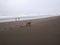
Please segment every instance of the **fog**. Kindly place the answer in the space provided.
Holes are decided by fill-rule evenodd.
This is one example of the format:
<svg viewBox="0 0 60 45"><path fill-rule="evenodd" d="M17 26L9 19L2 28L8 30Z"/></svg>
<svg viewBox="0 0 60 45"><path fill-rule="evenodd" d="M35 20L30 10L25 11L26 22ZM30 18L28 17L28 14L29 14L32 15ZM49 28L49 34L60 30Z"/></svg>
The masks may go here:
<svg viewBox="0 0 60 45"><path fill-rule="evenodd" d="M60 0L0 0L0 16L35 16L36 15L43 16L48 15L46 16L59 15L60 13Z"/></svg>

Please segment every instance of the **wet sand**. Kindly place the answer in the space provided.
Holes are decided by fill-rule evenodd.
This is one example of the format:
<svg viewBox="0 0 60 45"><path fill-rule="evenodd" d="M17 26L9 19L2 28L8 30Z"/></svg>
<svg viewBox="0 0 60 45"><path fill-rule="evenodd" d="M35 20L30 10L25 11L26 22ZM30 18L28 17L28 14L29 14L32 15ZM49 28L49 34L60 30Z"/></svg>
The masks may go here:
<svg viewBox="0 0 60 45"><path fill-rule="evenodd" d="M24 21L12 22L4 23L0 23L0 45L60 45L60 16L55 16L57 17L53 17L42 19L28 20L32 22L32 23L31 27L26 27L26 22L27 22L29 21Z"/></svg>

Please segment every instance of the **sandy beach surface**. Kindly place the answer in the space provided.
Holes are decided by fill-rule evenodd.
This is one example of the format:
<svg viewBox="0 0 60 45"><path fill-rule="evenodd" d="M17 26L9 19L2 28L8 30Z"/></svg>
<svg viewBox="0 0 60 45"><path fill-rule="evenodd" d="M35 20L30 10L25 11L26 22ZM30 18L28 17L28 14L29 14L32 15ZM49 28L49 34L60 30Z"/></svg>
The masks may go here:
<svg viewBox="0 0 60 45"><path fill-rule="evenodd" d="M60 45L60 16L54 16L56 17L52 17L41 19L30 20L24 21L12 22L0 23L0 45ZM32 23L30 27L26 27L26 23L28 22L31 21Z"/></svg>

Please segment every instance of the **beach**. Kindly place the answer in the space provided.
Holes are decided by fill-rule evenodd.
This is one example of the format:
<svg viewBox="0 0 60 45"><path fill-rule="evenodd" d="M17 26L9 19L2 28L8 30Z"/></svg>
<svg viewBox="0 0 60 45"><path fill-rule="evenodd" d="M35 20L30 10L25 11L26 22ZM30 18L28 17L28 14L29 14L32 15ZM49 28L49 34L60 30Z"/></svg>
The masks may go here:
<svg viewBox="0 0 60 45"><path fill-rule="evenodd" d="M53 16L55 17L44 18L38 19L28 20L22 21L18 21L10 22L0 23L0 45L60 45L60 16ZM28 27L30 26L26 27L26 23L30 21L31 23L32 22L30 27Z"/></svg>

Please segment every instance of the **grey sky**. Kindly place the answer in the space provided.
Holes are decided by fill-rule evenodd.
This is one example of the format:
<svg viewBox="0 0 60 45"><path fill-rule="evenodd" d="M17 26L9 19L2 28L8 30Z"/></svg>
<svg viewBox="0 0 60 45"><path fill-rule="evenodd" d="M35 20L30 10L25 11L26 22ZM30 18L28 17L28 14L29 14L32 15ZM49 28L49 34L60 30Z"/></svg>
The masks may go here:
<svg viewBox="0 0 60 45"><path fill-rule="evenodd" d="M60 14L60 0L0 0L0 16L5 15L15 15L28 14L26 15L33 14Z"/></svg>

